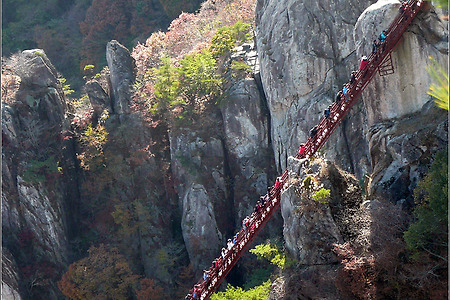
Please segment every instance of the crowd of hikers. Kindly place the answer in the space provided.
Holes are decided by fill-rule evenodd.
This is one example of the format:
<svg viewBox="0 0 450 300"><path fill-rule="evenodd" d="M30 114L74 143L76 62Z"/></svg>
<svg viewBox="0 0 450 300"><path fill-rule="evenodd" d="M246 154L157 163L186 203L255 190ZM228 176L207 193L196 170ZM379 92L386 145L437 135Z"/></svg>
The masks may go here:
<svg viewBox="0 0 450 300"><path fill-rule="evenodd" d="M203 270L203 277L200 283L197 283L185 299L198 299L203 288L207 286L212 278L217 277L218 273L225 262L232 254L237 252L242 247L236 247L236 244L240 243L243 239L247 240L251 234L253 234L257 226L257 222L261 220L263 212L268 210L268 206L272 205L271 201L280 201L281 192L285 182L283 181L281 177L277 177L273 186L268 188L268 192L258 200L251 215L244 218L242 222L242 230L236 233L233 238L228 239L226 245L221 249L221 254L218 258L214 259L210 268Z"/></svg>

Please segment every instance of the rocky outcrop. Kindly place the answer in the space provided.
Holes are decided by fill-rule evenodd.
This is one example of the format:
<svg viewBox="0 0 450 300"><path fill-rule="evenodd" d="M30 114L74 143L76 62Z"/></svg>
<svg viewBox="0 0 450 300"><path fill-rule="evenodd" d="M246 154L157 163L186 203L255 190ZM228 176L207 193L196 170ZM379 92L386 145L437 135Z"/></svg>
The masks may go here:
<svg viewBox="0 0 450 300"><path fill-rule="evenodd" d="M174 178L182 184L176 186L182 215L181 226L184 240L190 260L199 271L208 266L220 250L222 242L222 235L225 231L226 221L230 216L226 217L227 205L224 166L224 152L222 142L216 137L212 136L207 138L198 136L198 132L176 134L172 132L170 136L170 149Z"/></svg>
<svg viewBox="0 0 450 300"><path fill-rule="evenodd" d="M298 269L289 269L283 272L283 278L276 283L270 299L274 299L275 295L281 299L298 299L299 295L307 299L325 298L330 299L342 299L334 283L337 275L339 261L332 250L335 244L339 244L356 238L363 226L357 217L362 200L362 194L357 181L353 176L338 169L330 162L319 160L312 162L308 160L299 160L289 157L290 185L281 197L281 208L284 221L283 230L284 241L291 257L302 267ZM320 189L327 189L330 194L321 199L314 199Z"/></svg>
<svg viewBox="0 0 450 300"><path fill-rule="evenodd" d="M22 298L19 292L19 276L16 263L13 257L7 249L3 248L2 251L2 276L1 295L1 299L8 300L21 300Z"/></svg>
<svg viewBox="0 0 450 300"><path fill-rule="evenodd" d="M135 78L134 61L131 57L129 50L125 47L113 39L107 44L106 51L106 57L110 71L111 91L112 91L111 98L112 108L115 113L121 115L129 112L129 107L131 102L132 90L132 86Z"/></svg>
<svg viewBox="0 0 450 300"><path fill-rule="evenodd" d="M335 222L332 216L328 198L325 199L321 202L313 200L312 195L319 189L312 186L317 185L321 185L313 179L318 177L322 167L320 164L316 164L310 165L308 160L299 161L290 157L290 178L291 184L287 190L283 193L281 206L282 214L284 220L283 233L286 246L290 253L304 265L327 264L331 264L337 261L330 250L333 243L341 243L343 239ZM307 184L308 179L311 181Z"/></svg>
<svg viewBox="0 0 450 300"><path fill-rule="evenodd" d="M368 187L368 197L385 199L410 206L414 204L413 192L418 182L428 171L429 164L437 152L445 150L448 144L448 121L446 112L436 107L433 102L429 102L418 112L398 119L378 123L370 128L368 136L370 148L369 149L372 160L372 171Z"/></svg>
<svg viewBox="0 0 450 300"><path fill-rule="evenodd" d="M227 98L220 108L223 121L224 140L227 151L227 159L233 179L233 191L237 225L247 215L251 213L254 207L256 196L265 194L269 185L269 179L275 176L274 167L272 163L273 155L270 132L270 118L267 107L265 96L260 83L259 65L257 61L257 54L254 48L254 44L244 44L237 48L232 57L232 61L241 61L247 64L253 72L237 80L229 80L233 83L227 90Z"/></svg>
<svg viewBox="0 0 450 300"><path fill-rule="evenodd" d="M27 297L55 297L56 284L49 281L49 276L57 276L58 268L64 268L68 260L68 240L71 233L68 227L72 220L67 214L67 210L70 205L69 198L76 202L77 196L73 178L75 161L70 139L64 139L64 133L70 128L65 116L68 110L61 85L58 80L58 75L42 49L24 51L6 62L11 73L20 78L20 84L15 94L15 98L7 103L2 102L2 130L4 141L2 152L2 219L3 239L4 247L10 251L22 271L25 266L36 269L36 273L29 272L21 275L20 287ZM51 265L55 273L38 272L47 265ZM35 283L29 287L30 281Z"/></svg>
<svg viewBox="0 0 450 300"><path fill-rule="evenodd" d="M429 63L429 56L434 57L440 65L446 67L448 59L448 48L442 47L448 43L448 31L431 6L425 10L422 10L404 34L403 39L392 54L392 58L395 73L388 76L375 76L364 92L362 96L367 113L367 122L369 127L378 122L404 116L421 110L423 105L431 98L426 94L431 83L431 78L425 68ZM355 26L354 37L356 44L357 57L370 54L372 41L378 37L382 30L388 28L391 22L399 13L400 2L395 0L379 1L366 9L359 18Z"/></svg>
<svg viewBox="0 0 450 300"><path fill-rule="evenodd" d="M110 113L112 113L112 109L111 100L109 96L102 87L97 81L93 80L86 83L85 88L86 92L88 96L92 107L96 116L100 116L103 111L106 110Z"/></svg>
<svg viewBox="0 0 450 300"><path fill-rule="evenodd" d="M182 130L175 128L170 132L170 143L173 173L176 180L184 183L177 186L183 218L182 223L183 235L191 262L200 269L209 265L212 259L216 257L225 243L224 239L229 238L240 229L240 221L252 212L259 196L266 193L270 178L273 174L271 141L269 131L270 120L264 100L264 95L258 83L257 56L253 44L245 44L237 48L231 59L247 63L254 73L229 76L226 97L218 107L209 108L213 111L198 116L193 123Z"/></svg>

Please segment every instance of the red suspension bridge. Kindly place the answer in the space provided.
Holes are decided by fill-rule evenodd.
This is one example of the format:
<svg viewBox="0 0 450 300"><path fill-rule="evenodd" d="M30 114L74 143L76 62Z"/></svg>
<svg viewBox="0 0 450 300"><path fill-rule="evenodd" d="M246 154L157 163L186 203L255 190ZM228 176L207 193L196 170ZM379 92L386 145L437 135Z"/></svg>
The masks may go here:
<svg viewBox="0 0 450 300"><path fill-rule="evenodd" d="M391 54L400 41L404 32L416 16L428 3L421 0L410 0L404 2L400 8L399 13L384 33L386 37L378 47L367 57L367 61L352 77L351 81L346 85L347 91L339 95L337 99L329 109L329 114L322 119L308 139L300 148L295 157L299 159L310 158L321 148L356 102L361 94L378 71L381 77L393 73ZM288 170L286 169L278 179L275 184L264 197L264 204L256 211L252 215L245 229L241 229L236 235L234 245L221 256L215 260L204 278L198 282L185 298L206 300L215 292L227 275L237 262L280 205L281 192L288 186Z"/></svg>

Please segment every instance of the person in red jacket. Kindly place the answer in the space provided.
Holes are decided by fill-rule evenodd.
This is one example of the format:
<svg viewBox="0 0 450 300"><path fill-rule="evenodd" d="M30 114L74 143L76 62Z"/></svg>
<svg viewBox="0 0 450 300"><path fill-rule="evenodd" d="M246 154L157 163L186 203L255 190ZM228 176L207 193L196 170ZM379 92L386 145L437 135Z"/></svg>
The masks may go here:
<svg viewBox="0 0 450 300"><path fill-rule="evenodd" d="M361 59L360 64L360 70L365 70L368 64L368 58L365 56L364 55ZM367 69L364 73L363 77L365 78L367 74Z"/></svg>
<svg viewBox="0 0 450 300"><path fill-rule="evenodd" d="M364 56L361 58L360 65L360 70L364 70L366 67L368 63L368 60L366 56Z"/></svg>
<svg viewBox="0 0 450 300"><path fill-rule="evenodd" d="M300 145L299 154L300 158L303 158L304 153L306 148L304 144L302 144Z"/></svg>

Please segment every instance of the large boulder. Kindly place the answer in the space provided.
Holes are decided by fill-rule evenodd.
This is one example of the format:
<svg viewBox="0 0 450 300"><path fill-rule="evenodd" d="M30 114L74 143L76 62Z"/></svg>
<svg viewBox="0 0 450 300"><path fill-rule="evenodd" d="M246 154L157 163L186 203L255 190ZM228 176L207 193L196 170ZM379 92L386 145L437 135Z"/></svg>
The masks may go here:
<svg viewBox="0 0 450 300"><path fill-rule="evenodd" d="M233 218L229 212L232 207L231 203L227 202L224 163L224 150L222 141L213 135L208 137L198 132L175 132L170 132L170 148L174 181L183 183L176 186L179 199L179 204L182 214L181 227L184 240L190 259L196 271L199 272L210 264L220 251L222 240L222 235L228 230L231 225L228 220Z"/></svg>
<svg viewBox="0 0 450 300"><path fill-rule="evenodd" d="M436 107L431 100L418 112L399 118L394 122L390 120L378 123L370 128L368 135L369 143L369 150L372 161L372 171L368 186L368 198L379 198L388 200L394 203L400 203L410 206L414 204L413 193L419 181L428 171L429 165L436 153L447 148L448 142L448 120L446 111Z"/></svg>
<svg viewBox="0 0 450 300"><path fill-rule="evenodd" d="M281 209L284 222L283 233L285 244L291 258L295 259L301 268L290 268L283 272L284 278L277 283L271 293L270 299L306 299L342 299L335 283L337 276L339 260L332 251L336 244L341 244L345 242L355 240L366 224L360 224L360 211L359 207L362 202L362 194L357 181L353 176L336 168L333 163L319 159L314 161L300 160L290 157L288 161L290 171L289 175L290 185L281 197ZM315 194L323 188L329 190L330 196L320 199L314 199Z"/></svg>

